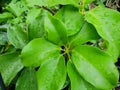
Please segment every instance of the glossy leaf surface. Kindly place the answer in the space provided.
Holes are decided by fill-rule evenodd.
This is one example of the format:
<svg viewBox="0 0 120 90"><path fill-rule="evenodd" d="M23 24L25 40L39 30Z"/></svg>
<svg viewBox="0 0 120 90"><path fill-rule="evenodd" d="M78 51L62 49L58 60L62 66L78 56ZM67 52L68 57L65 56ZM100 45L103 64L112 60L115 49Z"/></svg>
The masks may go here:
<svg viewBox="0 0 120 90"><path fill-rule="evenodd" d="M8 41L7 34L6 32L0 32L0 45L5 45L7 42Z"/></svg>
<svg viewBox="0 0 120 90"><path fill-rule="evenodd" d="M96 31L96 29L90 24L86 22L85 22L80 31L74 36L73 37L73 38L70 43L71 43L72 46L76 46L82 44L83 44L91 40L96 40L100 38Z"/></svg>
<svg viewBox="0 0 120 90"><path fill-rule="evenodd" d="M17 81L16 85L16 89L14 90L38 90L37 87L37 81L36 74L34 73L36 73L34 69L30 67L29 68L25 68L22 72L20 76Z"/></svg>
<svg viewBox="0 0 120 90"><path fill-rule="evenodd" d="M120 34L120 29L119 27L120 23L119 19L120 21L120 13L114 10L110 9L100 6L99 6L94 9L86 13L85 17L88 22L94 25L97 30L97 31L101 37L109 42L108 48L108 52L116 59L117 59L119 54L120 48L119 49L120 43L120 36L119 38Z"/></svg>
<svg viewBox="0 0 120 90"><path fill-rule="evenodd" d="M35 5L46 6L50 7L53 6L60 4L64 5L69 4L79 5L78 4L78 0L56 0L58 1L54 0L35 0L37 1L31 0L25 0L28 5L29 7L30 5L30 7Z"/></svg>
<svg viewBox="0 0 120 90"><path fill-rule="evenodd" d="M83 79L80 75L76 70L75 66L73 65L71 61L70 60L67 64L68 75L70 79L71 83L71 90L100 90L98 89L97 89L89 83Z"/></svg>
<svg viewBox="0 0 120 90"><path fill-rule="evenodd" d="M11 13L5 12L1 14L0 15L0 23L4 21L6 21L11 18L13 18L13 15Z"/></svg>
<svg viewBox="0 0 120 90"><path fill-rule="evenodd" d="M22 15L25 10L26 12L27 8L24 2L22 0L17 2L12 2L8 5L7 5L6 9L16 16L18 16L18 17Z"/></svg>
<svg viewBox="0 0 120 90"><path fill-rule="evenodd" d="M62 21L65 25L66 27L68 36L76 34L82 27L84 23L84 19L82 14L80 14L78 8L75 7L70 5L65 5L67 6L63 6L55 15L55 17Z"/></svg>
<svg viewBox="0 0 120 90"><path fill-rule="evenodd" d="M49 58L53 58L52 57L60 54L60 48L59 47L55 45L50 42L49 42L46 40L42 38L38 38L33 40L24 47L21 54L22 61L25 66L38 66L43 62L49 59Z"/></svg>
<svg viewBox="0 0 120 90"><path fill-rule="evenodd" d="M34 8L30 10L27 15L27 20L26 21L28 25L28 32L29 40L31 40L35 38L43 37L45 32L44 27L44 11L42 11L42 10L38 8Z"/></svg>
<svg viewBox="0 0 120 90"><path fill-rule="evenodd" d="M81 0L79 1L83 3L82 4L86 5L96 0Z"/></svg>
<svg viewBox="0 0 120 90"><path fill-rule="evenodd" d="M27 33L28 32L24 31L24 28L22 24L18 24L20 25L12 25L14 26L11 25L7 31L8 38L11 44L12 43L15 47L15 48L19 48L22 49L28 42L28 38Z"/></svg>
<svg viewBox="0 0 120 90"><path fill-rule="evenodd" d="M6 86L8 86L13 79L14 79L17 74L23 67L22 63L21 62L19 57L19 53L17 52L15 52L13 53L0 55L0 71L1 73Z"/></svg>
<svg viewBox="0 0 120 90"><path fill-rule="evenodd" d="M56 44L66 44L67 42L67 36L66 29L62 22L59 21L59 20L48 14L45 19L45 23L44 24L47 35L46 36L48 40Z"/></svg>
<svg viewBox="0 0 120 90"><path fill-rule="evenodd" d="M87 81L93 85L97 88L102 89L111 89L117 85L117 81L119 76L117 69L114 64L112 59L114 59L107 54L100 50L91 46L79 46L75 48L72 53L72 60L77 70L82 77Z"/></svg>
<svg viewBox="0 0 120 90"><path fill-rule="evenodd" d="M40 68L37 72L38 87L38 90L61 90L65 82L66 78L66 71L65 62L63 56L53 56L53 57L49 59L49 60L42 64Z"/></svg>

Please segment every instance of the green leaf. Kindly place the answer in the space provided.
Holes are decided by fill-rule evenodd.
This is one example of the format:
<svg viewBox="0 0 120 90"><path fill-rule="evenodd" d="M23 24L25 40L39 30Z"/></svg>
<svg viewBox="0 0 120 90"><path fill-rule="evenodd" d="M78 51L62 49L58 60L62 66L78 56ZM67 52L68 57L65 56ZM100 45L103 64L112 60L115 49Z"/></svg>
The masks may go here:
<svg viewBox="0 0 120 90"><path fill-rule="evenodd" d="M27 7L23 1L21 0L22 1L12 2L8 5L7 6L5 9L6 9L10 12L14 14L14 15L20 17L18 16L22 15L23 12L27 10Z"/></svg>
<svg viewBox="0 0 120 90"><path fill-rule="evenodd" d="M39 39L35 39L33 40L24 47L21 54L22 62L25 66L38 66L43 62L49 59L49 58L53 58L52 57L60 54L60 48L57 46L53 44L42 38L37 38Z"/></svg>
<svg viewBox="0 0 120 90"><path fill-rule="evenodd" d="M70 43L71 43L72 46L76 46L82 44L83 44L91 40L98 40L100 38L96 31L96 29L90 24L86 22L85 22L80 31L75 35L73 37Z"/></svg>
<svg viewBox="0 0 120 90"><path fill-rule="evenodd" d="M117 69L114 64L113 62L113 58L111 57L106 53L94 47L90 46L79 46L75 48L72 53L72 59L71 59L73 62L77 70L82 77L91 84L97 88L102 89L108 89L108 90L113 88L118 85L117 84L119 76Z"/></svg>
<svg viewBox="0 0 120 90"><path fill-rule="evenodd" d="M23 67L23 66L21 62L19 57L19 53L17 52L15 52L13 53L0 55L0 71L1 73L6 86L8 86L10 83L15 77L18 73Z"/></svg>
<svg viewBox="0 0 120 90"><path fill-rule="evenodd" d="M38 90L61 90L65 82L66 78L66 71L65 62L63 56L59 56L61 55L57 56L53 56L55 57L49 59L49 60L42 64L40 68L37 72L38 87Z"/></svg>
<svg viewBox="0 0 120 90"><path fill-rule="evenodd" d="M8 41L7 34L6 32L0 32L0 45L5 45L7 42Z"/></svg>
<svg viewBox="0 0 120 90"><path fill-rule="evenodd" d="M10 27L11 24L12 26L16 24L17 25L23 22L23 17L21 16L16 18L10 19L8 20L6 25L8 26L7 29Z"/></svg>
<svg viewBox="0 0 120 90"><path fill-rule="evenodd" d="M120 13L114 10L110 9L100 6L99 6L94 9L86 13L85 17L88 22L94 25L97 30L98 34L104 39L109 42L108 49L108 53L110 53L110 55L112 55L112 58L113 56L116 62L117 57L118 59L120 48L120 36L119 38L120 34L120 29L119 27L120 23L119 19L120 21Z"/></svg>
<svg viewBox="0 0 120 90"><path fill-rule="evenodd" d="M38 8L34 8L30 10L27 15L27 21L26 21L28 25L28 32L29 40L31 40L35 38L43 37L45 32L44 27L44 14L43 10L42 10Z"/></svg>
<svg viewBox="0 0 120 90"><path fill-rule="evenodd" d="M78 3L78 0L56 0L58 1L54 0L35 0L37 1L31 0L25 0L28 5L29 7L30 5L30 7L35 5L46 6L50 7L53 6L61 4L64 5L69 4L76 5L77 7Z"/></svg>
<svg viewBox="0 0 120 90"><path fill-rule="evenodd" d="M0 25L0 31L3 31L1 30L6 31L8 27L8 24L2 24L4 25ZM5 22L5 19L4 20ZM8 19L7 18L7 20L8 20Z"/></svg>
<svg viewBox="0 0 120 90"><path fill-rule="evenodd" d="M96 0L80 0L78 1L82 2L82 4L86 5Z"/></svg>
<svg viewBox="0 0 120 90"><path fill-rule="evenodd" d="M75 66L73 65L71 61L68 61L67 65L68 75L70 79L71 83L71 90L100 90L98 89L97 89L89 83L82 78L76 70Z"/></svg>
<svg viewBox="0 0 120 90"><path fill-rule="evenodd" d="M76 7L69 5L65 5L67 6L63 6L62 9L59 10L55 15L55 17L62 21L65 25L66 27L68 36L73 35L78 32L83 25L84 21L83 15L79 13L78 7L77 9Z"/></svg>
<svg viewBox="0 0 120 90"><path fill-rule="evenodd" d="M17 81L16 85L16 89L14 90L38 90L37 87L37 81L36 74L34 73L36 73L34 69L30 67L29 68L25 68L22 72L20 76Z"/></svg>
<svg viewBox="0 0 120 90"><path fill-rule="evenodd" d="M14 48L18 48L22 49L28 42L28 38L27 33L24 29L24 26L21 24L15 25L17 24L13 25L13 27L11 24L7 31L8 38L11 43L16 47Z"/></svg>
<svg viewBox="0 0 120 90"><path fill-rule="evenodd" d="M0 16L0 23L6 21L11 18L13 18L13 15L11 13L5 12L3 13L1 13Z"/></svg>
<svg viewBox="0 0 120 90"><path fill-rule="evenodd" d="M2 7L9 3L11 0L1 0L0 3L0 7Z"/></svg>
<svg viewBox="0 0 120 90"><path fill-rule="evenodd" d="M60 22L60 21L49 14L48 14L45 19L45 23L44 24L46 32L47 33L46 38L50 41L56 44L66 44L67 42L67 36L66 29L62 22Z"/></svg>

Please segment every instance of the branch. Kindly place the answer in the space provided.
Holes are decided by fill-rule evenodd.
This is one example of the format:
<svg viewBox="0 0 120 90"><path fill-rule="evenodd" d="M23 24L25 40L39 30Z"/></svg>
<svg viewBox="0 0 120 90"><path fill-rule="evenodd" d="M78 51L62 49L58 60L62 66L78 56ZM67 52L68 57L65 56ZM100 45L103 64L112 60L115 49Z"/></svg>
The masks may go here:
<svg viewBox="0 0 120 90"><path fill-rule="evenodd" d="M50 9L45 6L33 5L39 8L42 8L48 11L54 15L56 13L54 11Z"/></svg>

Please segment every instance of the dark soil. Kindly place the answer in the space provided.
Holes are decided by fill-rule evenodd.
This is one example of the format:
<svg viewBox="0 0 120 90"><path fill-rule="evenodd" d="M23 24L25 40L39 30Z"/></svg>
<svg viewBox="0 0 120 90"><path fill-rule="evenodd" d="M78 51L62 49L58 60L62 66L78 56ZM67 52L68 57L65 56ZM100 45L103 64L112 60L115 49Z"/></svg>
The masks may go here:
<svg viewBox="0 0 120 90"><path fill-rule="evenodd" d="M120 73L120 58L119 58L117 63L116 64L117 69L118 68L119 73ZM115 90L120 90L120 74L119 74L119 78L118 87L115 88Z"/></svg>

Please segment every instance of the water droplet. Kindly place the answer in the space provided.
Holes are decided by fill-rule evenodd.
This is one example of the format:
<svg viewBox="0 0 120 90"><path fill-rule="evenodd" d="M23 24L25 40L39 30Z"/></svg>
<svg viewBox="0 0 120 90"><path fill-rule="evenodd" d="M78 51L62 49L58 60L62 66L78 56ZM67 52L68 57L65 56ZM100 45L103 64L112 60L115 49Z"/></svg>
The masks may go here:
<svg viewBox="0 0 120 90"><path fill-rule="evenodd" d="M108 13L104 13L104 16L107 17L109 16Z"/></svg>

